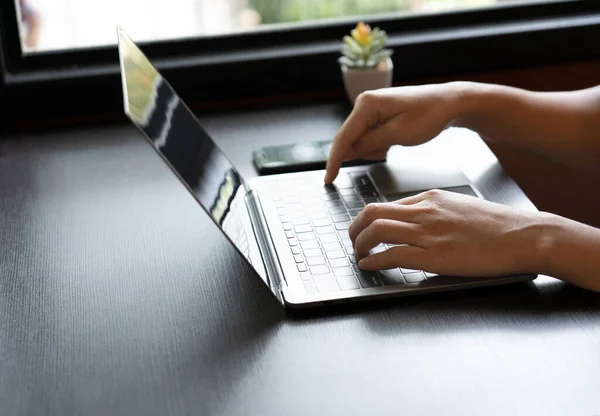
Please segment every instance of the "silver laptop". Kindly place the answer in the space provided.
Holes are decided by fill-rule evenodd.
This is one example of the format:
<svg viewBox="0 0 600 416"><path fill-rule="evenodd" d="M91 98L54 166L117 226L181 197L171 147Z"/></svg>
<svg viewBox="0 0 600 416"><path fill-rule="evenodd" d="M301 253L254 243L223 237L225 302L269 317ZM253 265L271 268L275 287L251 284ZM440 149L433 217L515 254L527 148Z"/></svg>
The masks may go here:
<svg viewBox="0 0 600 416"><path fill-rule="evenodd" d="M200 125L195 116L127 34L118 27L119 52L123 87L125 112L234 246L252 266L261 280L283 306L297 308L380 298L512 283L535 279L535 275L475 278L440 276L422 271L399 268L374 272L361 271L357 266L348 232L352 219L369 203L391 200L433 188L443 189L482 197L462 172L440 175L404 172L401 180L384 164L342 169L333 186L323 186L324 171L315 171L259 177L246 181ZM374 251L387 249L387 245L379 245Z"/></svg>

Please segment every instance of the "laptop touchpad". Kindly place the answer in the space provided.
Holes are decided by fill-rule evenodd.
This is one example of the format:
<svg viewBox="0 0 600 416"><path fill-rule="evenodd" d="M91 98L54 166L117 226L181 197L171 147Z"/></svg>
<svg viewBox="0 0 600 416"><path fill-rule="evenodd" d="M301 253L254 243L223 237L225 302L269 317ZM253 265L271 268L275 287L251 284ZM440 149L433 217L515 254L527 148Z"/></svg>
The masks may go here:
<svg viewBox="0 0 600 416"><path fill-rule="evenodd" d="M457 186L440 188L437 189L447 190L446 191L458 193L467 195L472 196L477 196L473 189L468 185L461 186ZM426 191L427 189L421 190L408 192L398 193L385 194L386 199L389 201L393 201L412 196L419 194Z"/></svg>

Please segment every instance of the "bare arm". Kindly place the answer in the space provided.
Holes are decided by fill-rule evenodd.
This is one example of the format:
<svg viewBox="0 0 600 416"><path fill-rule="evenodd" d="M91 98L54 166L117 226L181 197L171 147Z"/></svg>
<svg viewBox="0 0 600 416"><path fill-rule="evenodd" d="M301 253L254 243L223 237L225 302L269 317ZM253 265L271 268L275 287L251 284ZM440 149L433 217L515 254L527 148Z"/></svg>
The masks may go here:
<svg viewBox="0 0 600 416"><path fill-rule="evenodd" d="M360 267L369 270L405 267L452 275L492 275L530 272L550 275L585 288L600 292L600 230L551 214L536 212L522 212L475 198L438 191L425 193L399 201L381 204L371 204L351 223L350 232ZM445 84L385 89L360 95L352 112L338 133L328 161L325 183L334 181L343 160L361 157L379 159L394 145L414 146L427 142L449 126L462 126L476 131L486 139L524 149L572 166L600 171L600 87L573 92L541 93L494 85L458 82ZM381 243L399 244L386 251L371 255L369 250Z"/></svg>
<svg viewBox="0 0 600 416"><path fill-rule="evenodd" d="M431 139L450 126L460 126L474 130L487 140L514 146L578 168L600 171L600 87L577 91L541 93L497 85L467 82L452 83L383 89L362 94L357 100L355 107L337 135L328 160L326 182L334 181L342 161L359 157L381 159L392 145L418 145Z"/></svg>
<svg viewBox="0 0 600 416"><path fill-rule="evenodd" d="M547 225L539 241L541 254L538 258L539 264L537 268L539 272L556 277L584 288L600 292L600 230L562 217L553 216L553 221Z"/></svg>
<svg viewBox="0 0 600 416"><path fill-rule="evenodd" d="M549 275L590 290L600 292L600 230L556 215L542 212L518 211L510 207L467 196L437 190L427 192L398 201L378 204L369 204L353 221L349 230L359 267L366 270L388 269L401 267L457 276L487 276L532 273ZM400 244L385 251L370 255L370 250L381 243Z"/></svg>
<svg viewBox="0 0 600 416"><path fill-rule="evenodd" d="M462 108L455 124L474 130L487 140L506 144L535 153L556 161L576 168L600 171L600 87L570 92L534 92L502 86L470 83L464 83L462 87L463 91Z"/></svg>

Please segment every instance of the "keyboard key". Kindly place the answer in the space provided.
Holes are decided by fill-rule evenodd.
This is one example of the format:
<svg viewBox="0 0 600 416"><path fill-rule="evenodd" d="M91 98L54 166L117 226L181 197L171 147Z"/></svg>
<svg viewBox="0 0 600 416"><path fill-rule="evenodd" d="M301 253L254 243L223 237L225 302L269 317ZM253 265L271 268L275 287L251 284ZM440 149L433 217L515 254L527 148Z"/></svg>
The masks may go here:
<svg viewBox="0 0 600 416"><path fill-rule="evenodd" d="M311 211L309 214L310 218L314 220L317 219L324 219L329 217L327 213L325 211L321 210L314 210L316 211Z"/></svg>
<svg viewBox="0 0 600 416"><path fill-rule="evenodd" d="M321 195L321 199L324 201L332 201L339 200L340 198L340 196L336 193L327 193Z"/></svg>
<svg viewBox="0 0 600 416"><path fill-rule="evenodd" d="M400 268L400 270L402 273L403 274L419 273L422 271L420 270L411 269L405 268Z"/></svg>
<svg viewBox="0 0 600 416"><path fill-rule="evenodd" d="M350 238L342 238L341 241L344 247L352 247L352 242Z"/></svg>
<svg viewBox="0 0 600 416"><path fill-rule="evenodd" d="M283 216L287 215L288 212L287 209L283 208L277 208L277 212L279 216Z"/></svg>
<svg viewBox="0 0 600 416"><path fill-rule="evenodd" d="M307 258L307 262L308 266L315 266L324 265L327 263L324 257L322 256L319 256L315 257L309 257Z"/></svg>
<svg viewBox="0 0 600 416"><path fill-rule="evenodd" d="M309 210L310 211L317 210L321 210L323 207L322 202L320 199L307 197L306 199L303 199L303 204L304 208Z"/></svg>
<svg viewBox="0 0 600 416"><path fill-rule="evenodd" d="M328 218L324 218L322 219L317 219L313 220L313 225L316 227L326 226L331 224L330 220Z"/></svg>
<svg viewBox="0 0 600 416"><path fill-rule="evenodd" d="M310 224L310 220L308 218L304 217L297 217L299 218L295 218L292 220L292 224L295 226L305 225Z"/></svg>
<svg viewBox="0 0 600 416"><path fill-rule="evenodd" d="M304 256L308 258L309 257L321 256L323 255L322 250L317 248L318 249L310 249L304 250Z"/></svg>
<svg viewBox="0 0 600 416"><path fill-rule="evenodd" d="M325 206L328 208L341 207L344 205L342 201L338 200L336 201L329 201L325 202Z"/></svg>
<svg viewBox="0 0 600 416"><path fill-rule="evenodd" d="M321 193L337 193L337 190L335 186L330 184L328 184L321 187L320 190Z"/></svg>
<svg viewBox="0 0 600 416"><path fill-rule="evenodd" d="M356 274L360 283L363 288L368 288L381 286L381 283L377 277L373 272L368 272L364 271Z"/></svg>
<svg viewBox="0 0 600 416"><path fill-rule="evenodd" d="M300 247L296 246L292 247L291 248L292 254L297 255L301 253Z"/></svg>
<svg viewBox="0 0 600 416"><path fill-rule="evenodd" d="M300 241L305 241L312 240L316 239L316 236L314 232L311 232L307 233L298 234L296 238Z"/></svg>
<svg viewBox="0 0 600 416"><path fill-rule="evenodd" d="M290 239L288 238L293 238L295 237L295 233L292 231L286 231L285 233L287 238Z"/></svg>
<svg viewBox="0 0 600 416"><path fill-rule="evenodd" d="M433 278L438 276L439 275L435 273L425 272L424 273L427 278Z"/></svg>
<svg viewBox="0 0 600 416"><path fill-rule="evenodd" d="M284 223L283 226L284 231L291 231L293 228L292 224L290 223Z"/></svg>
<svg viewBox="0 0 600 416"><path fill-rule="evenodd" d="M329 269L327 266L323 265L319 265L319 266L310 267L310 271L313 276L316 275L329 273Z"/></svg>
<svg viewBox="0 0 600 416"><path fill-rule="evenodd" d="M352 264L352 269L353 269L355 273L361 273L362 271L357 264Z"/></svg>
<svg viewBox="0 0 600 416"><path fill-rule="evenodd" d="M373 187L370 177L365 173L350 173L351 178L354 183L355 186L366 188Z"/></svg>
<svg viewBox="0 0 600 416"><path fill-rule="evenodd" d="M414 273L403 275L407 283L418 283L426 280L425 276L422 272L420 273Z"/></svg>
<svg viewBox="0 0 600 416"><path fill-rule="evenodd" d="M317 289L315 284L312 280L310 281L303 281L304 286L305 290L308 295L312 295L317 293Z"/></svg>
<svg viewBox="0 0 600 416"><path fill-rule="evenodd" d="M350 255L354 255L354 249L351 247L345 247L346 252Z"/></svg>
<svg viewBox="0 0 600 416"><path fill-rule="evenodd" d="M336 223L335 226L336 230L340 231L341 230L348 230L350 225L350 222L342 222L340 223Z"/></svg>
<svg viewBox="0 0 600 416"><path fill-rule="evenodd" d="M312 277L309 272L305 271L307 272L300 272L301 279L304 281L312 280Z"/></svg>
<svg viewBox="0 0 600 416"><path fill-rule="evenodd" d="M350 202L360 202L361 200L361 198L357 195L347 195L343 196L343 198L344 202L347 204Z"/></svg>
<svg viewBox="0 0 600 416"><path fill-rule="evenodd" d="M345 276L341 276L337 278L337 282L339 287L342 291L344 290L348 290L359 289L360 287L356 279L353 275L349 275Z"/></svg>
<svg viewBox="0 0 600 416"><path fill-rule="evenodd" d="M341 189L339 190L339 194L343 196L355 196L357 195L354 189L353 188L349 188L347 189Z"/></svg>
<svg viewBox="0 0 600 416"><path fill-rule="evenodd" d="M342 214L346 213L346 208L342 207L335 207L333 208L328 208L328 211L330 215L335 215Z"/></svg>
<svg viewBox="0 0 600 416"><path fill-rule="evenodd" d="M334 232L333 234L329 234L319 235L319 240L323 243L335 241L338 241L338 237Z"/></svg>
<svg viewBox="0 0 600 416"><path fill-rule="evenodd" d="M282 223L286 223L290 222L290 220L289 216L282 216L281 215L280 220Z"/></svg>
<svg viewBox="0 0 600 416"><path fill-rule="evenodd" d="M364 198L363 196L363 200L365 204L377 203L381 201L380 200L379 198Z"/></svg>
<svg viewBox="0 0 600 416"><path fill-rule="evenodd" d="M297 266L298 271L301 272L306 272L308 270L306 264L304 263L298 263Z"/></svg>
<svg viewBox="0 0 600 416"><path fill-rule="evenodd" d="M354 255L349 255L348 257L349 261L353 264L357 264L357 261Z"/></svg>
<svg viewBox="0 0 600 416"><path fill-rule="evenodd" d="M317 234L321 235L324 234L329 234L334 233L334 228L331 226L326 226L322 227L317 227L316 230Z"/></svg>
<svg viewBox="0 0 600 416"><path fill-rule="evenodd" d="M362 208L357 208L353 209L349 209L348 211L349 213L353 218L357 215L362 211Z"/></svg>
<svg viewBox="0 0 600 416"><path fill-rule="evenodd" d="M344 251L339 250L336 250L332 251L326 251L327 258L332 259L341 258L345 258L346 256L344 252Z"/></svg>
<svg viewBox="0 0 600 416"><path fill-rule="evenodd" d="M336 292L340 290L334 278L329 274L321 274L314 277L314 281L317 287L318 293L327 293Z"/></svg>
<svg viewBox="0 0 600 416"><path fill-rule="evenodd" d="M327 251L340 250L342 249L341 244L337 241L333 242L323 243L323 249Z"/></svg>
<svg viewBox="0 0 600 416"><path fill-rule="evenodd" d="M292 239L288 239L288 242L290 246L297 246L298 244L298 240L295 238L290 238Z"/></svg>
<svg viewBox="0 0 600 416"><path fill-rule="evenodd" d="M310 232L313 231L313 227L311 225L307 224L308 225L302 225L294 227L294 231L299 234L300 233Z"/></svg>
<svg viewBox="0 0 600 416"><path fill-rule="evenodd" d="M349 222L350 220L350 216L347 214L340 214L338 215L333 215L331 218L334 223L341 222Z"/></svg>
<svg viewBox="0 0 600 416"><path fill-rule="evenodd" d="M337 277L339 276L343 276L354 275L352 268L348 267L342 267L338 268L334 268L333 271L334 275Z"/></svg>
<svg viewBox="0 0 600 416"><path fill-rule="evenodd" d="M379 276L384 285L393 285L404 284L405 282L401 273L400 273L399 269L395 268L396 269L380 270L378 272Z"/></svg>
<svg viewBox="0 0 600 416"><path fill-rule="evenodd" d="M376 254L387 250L388 249L384 246L377 246L370 250L371 254Z"/></svg>
<svg viewBox="0 0 600 416"><path fill-rule="evenodd" d="M294 255L294 259L296 263L302 263L304 260L302 255L298 254L299 255Z"/></svg>
<svg viewBox="0 0 600 416"><path fill-rule="evenodd" d="M349 210L352 209L364 208L365 204L361 201L348 201L347 203L346 201L346 206Z"/></svg>
<svg viewBox="0 0 600 416"><path fill-rule="evenodd" d="M348 230L339 230L338 233L341 239L348 238L349 238L349 234Z"/></svg>
<svg viewBox="0 0 600 416"><path fill-rule="evenodd" d="M362 190L360 193L361 197L366 199L367 198L375 198L375 200L378 196L377 192L373 191L366 190Z"/></svg>
<svg viewBox="0 0 600 416"><path fill-rule="evenodd" d="M304 209L303 205L300 203L296 203L294 204L290 204L286 205L286 207L290 212L295 211L303 211Z"/></svg>
<svg viewBox="0 0 600 416"><path fill-rule="evenodd" d="M308 241L304 241L300 242L300 245L303 250L313 249L317 249L320 247L318 241L314 240L310 240Z"/></svg>
<svg viewBox="0 0 600 416"><path fill-rule="evenodd" d="M345 258L340 258L336 259L330 259L329 262L330 267L334 268L343 267L349 266L349 263L347 259Z"/></svg>
<svg viewBox="0 0 600 416"><path fill-rule="evenodd" d="M304 221L307 219L306 216L307 215L305 211L303 210L301 211L289 211L289 212L288 216L292 219L292 223L295 219L299 219Z"/></svg>

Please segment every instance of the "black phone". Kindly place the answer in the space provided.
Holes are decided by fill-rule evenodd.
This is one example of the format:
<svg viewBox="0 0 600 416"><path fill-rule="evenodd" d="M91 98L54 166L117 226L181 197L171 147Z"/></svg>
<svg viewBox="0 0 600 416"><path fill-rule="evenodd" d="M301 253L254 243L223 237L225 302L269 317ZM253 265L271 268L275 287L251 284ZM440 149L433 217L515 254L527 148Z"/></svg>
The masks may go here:
<svg viewBox="0 0 600 416"><path fill-rule="evenodd" d="M253 156L254 163L260 175L325 169L327 160L334 141L315 141L317 142L299 143L288 145L265 147L254 151ZM375 160L355 159L357 160L347 161L343 163L342 167L363 165L377 163L385 161L385 159L381 160Z"/></svg>

